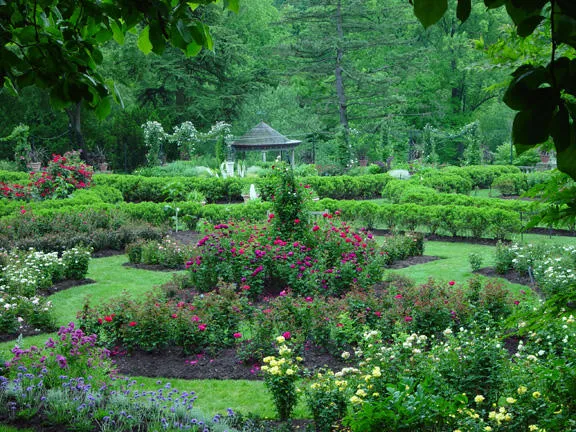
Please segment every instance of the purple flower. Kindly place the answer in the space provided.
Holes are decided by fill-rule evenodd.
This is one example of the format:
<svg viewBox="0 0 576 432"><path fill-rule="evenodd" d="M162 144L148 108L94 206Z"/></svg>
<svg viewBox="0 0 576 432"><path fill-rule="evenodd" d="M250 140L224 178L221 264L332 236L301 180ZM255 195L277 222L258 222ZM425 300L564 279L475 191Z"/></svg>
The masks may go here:
<svg viewBox="0 0 576 432"><path fill-rule="evenodd" d="M59 354L56 357L58 363L61 369L62 368L67 368L67 361L65 357Z"/></svg>

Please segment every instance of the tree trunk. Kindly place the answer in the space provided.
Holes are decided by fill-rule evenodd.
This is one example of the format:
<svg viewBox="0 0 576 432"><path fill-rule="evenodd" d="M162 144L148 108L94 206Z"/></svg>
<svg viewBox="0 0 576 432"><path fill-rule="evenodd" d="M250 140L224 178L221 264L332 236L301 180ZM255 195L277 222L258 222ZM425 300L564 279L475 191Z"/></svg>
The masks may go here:
<svg viewBox="0 0 576 432"><path fill-rule="evenodd" d="M337 4L336 17L337 30L338 34L338 39L335 71L336 85L340 119L340 124L344 129L346 138L346 142L348 140L349 130L345 89L343 81L342 70L343 51L344 37L341 7L341 0L339 0Z"/></svg>
<svg viewBox="0 0 576 432"><path fill-rule="evenodd" d="M82 132L81 125L81 104L79 101L76 105L66 110L69 118L69 126L71 143L74 150L80 150L80 157L84 160L86 160L86 154L85 143Z"/></svg>

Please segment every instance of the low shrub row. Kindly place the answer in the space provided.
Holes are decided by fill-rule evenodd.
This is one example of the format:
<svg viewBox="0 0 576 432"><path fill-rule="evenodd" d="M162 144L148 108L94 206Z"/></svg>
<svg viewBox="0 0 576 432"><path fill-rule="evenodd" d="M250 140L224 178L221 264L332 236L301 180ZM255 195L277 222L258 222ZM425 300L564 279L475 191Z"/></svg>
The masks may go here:
<svg viewBox="0 0 576 432"><path fill-rule="evenodd" d="M455 236L491 237L497 239L504 239L515 233L520 232L522 228L519 212L504 210L497 208L483 208L455 205L434 205L424 206L416 204L377 204L369 202L323 200L316 204L318 208L325 208L330 210L339 209L345 219L357 221L368 228L385 227L391 230L417 231L421 230L433 234L444 234Z"/></svg>
<svg viewBox="0 0 576 432"><path fill-rule="evenodd" d="M518 167L511 165L471 165L473 166L455 167L446 167L437 171L441 174L442 173L454 175L458 175L467 179L471 182L471 188L485 189L490 188L495 179L506 174L517 174L521 172Z"/></svg>
<svg viewBox="0 0 576 432"><path fill-rule="evenodd" d="M184 245L179 242L174 240L168 236L160 240L145 240L141 239L126 246L126 251L130 263L135 264L160 265L165 268L179 269L183 269L186 262L193 254L193 245Z"/></svg>
<svg viewBox="0 0 576 432"><path fill-rule="evenodd" d="M255 201L242 205L202 205L190 202L172 203L169 207L162 203L123 203L114 206L104 203L89 206L39 209L3 219L0 223L0 240L5 244L22 248L32 246L44 251L54 250L61 251L81 243L91 246L96 250L107 249L121 249L138 238L159 239L161 231L169 229L195 229L202 219L213 224L230 219L264 222L272 208L271 203ZM319 212L328 210L332 213L340 210L345 219L370 229L383 228L394 230L414 231L421 230L434 234L482 237L504 239L524 229L522 223L528 220L517 211L493 207L479 207L468 205L424 205L414 203L396 204L379 204L368 201L341 201L325 199L312 204L309 209ZM315 216L305 212L312 223Z"/></svg>
<svg viewBox="0 0 576 432"><path fill-rule="evenodd" d="M477 197L459 194L447 193L438 192L432 188L407 182L400 180L396 180L388 183L382 192L382 196L393 203L397 204L410 203L424 205L454 205L493 208L497 208L505 210L530 213L529 212L537 211L541 207L540 203L520 200L506 200L490 198Z"/></svg>
<svg viewBox="0 0 576 432"><path fill-rule="evenodd" d="M162 177L148 177L129 175L94 175L94 184L112 187L119 190L127 202L137 202L148 201L152 202L181 201L192 191L197 191L203 194L209 203L235 202L242 202L242 192L248 189L252 182L261 191L263 198L270 198L275 185L274 179L269 177L256 179L244 178L215 178L173 177L168 180ZM382 189L391 178L386 174L376 174L378 175L354 176L322 177L316 176L301 178L297 181L308 184L315 190L320 197L327 197L335 199L374 198L379 197Z"/></svg>
<svg viewBox="0 0 576 432"><path fill-rule="evenodd" d="M15 248L25 250L31 247L44 252L63 252L76 246L83 245L97 251L106 249L123 250L126 245L140 239L160 239L162 235L162 229L140 221L134 220L125 212L116 210L114 206L102 204L96 206L53 208L34 211L26 211L18 212L17 216L4 218L0 222L0 243L8 248Z"/></svg>

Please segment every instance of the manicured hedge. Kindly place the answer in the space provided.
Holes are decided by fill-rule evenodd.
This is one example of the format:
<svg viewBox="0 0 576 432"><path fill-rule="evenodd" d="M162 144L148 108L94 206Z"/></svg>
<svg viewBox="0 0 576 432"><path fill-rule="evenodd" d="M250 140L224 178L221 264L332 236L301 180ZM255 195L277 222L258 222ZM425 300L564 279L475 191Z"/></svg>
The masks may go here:
<svg viewBox="0 0 576 432"><path fill-rule="evenodd" d="M388 183L382 191L382 196L393 203L402 204L412 203L425 206L434 205L451 205L483 207L497 208L510 211L527 212L537 211L541 204L535 202L516 200L506 200L490 198L477 197L459 194L438 192L432 188L419 185L402 180L395 180Z"/></svg>
<svg viewBox="0 0 576 432"><path fill-rule="evenodd" d="M22 172L6 171L0 170L0 182L9 183L15 183L24 184L28 183L30 177L28 173Z"/></svg>
<svg viewBox="0 0 576 432"><path fill-rule="evenodd" d="M127 202L140 202L144 201L157 202L164 202L170 200L169 191L171 184L179 188L184 196L193 190L197 190L205 195L208 203L237 202L242 201L242 190L248 188L252 182L261 191L264 198L270 196L273 184L271 178L248 179L242 178L229 178L225 179L217 178L163 177L148 177L128 175L94 175L94 184L112 187L119 190ZM320 198L347 199L361 198L366 199L379 197L384 186L392 178L386 174L375 174L377 175L354 176L322 177L318 176L299 178L299 182L309 185L315 190Z"/></svg>
<svg viewBox="0 0 576 432"><path fill-rule="evenodd" d="M451 173L466 176L472 183L472 189L477 188L484 189L489 188L494 180L502 175L509 174L516 174L521 172L518 167L510 165L473 165L475 166L455 167L447 167L442 169L441 172L446 173Z"/></svg>
<svg viewBox="0 0 576 432"><path fill-rule="evenodd" d="M468 206L450 205L438 205L424 206L413 204L385 204L377 205L371 202L322 200L316 204L318 209L322 208L332 211L340 210L344 218L358 221L371 228L376 227L408 231L423 230L434 234L438 233L456 236L490 237L498 239L507 238L510 234L519 232L522 228L519 212L493 208L480 208Z"/></svg>

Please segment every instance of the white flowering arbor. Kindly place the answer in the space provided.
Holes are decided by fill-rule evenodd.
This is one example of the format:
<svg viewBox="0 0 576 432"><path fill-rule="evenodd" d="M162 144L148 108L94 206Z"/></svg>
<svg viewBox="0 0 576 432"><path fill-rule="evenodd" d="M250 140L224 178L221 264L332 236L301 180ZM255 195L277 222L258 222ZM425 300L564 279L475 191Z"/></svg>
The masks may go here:
<svg viewBox="0 0 576 432"><path fill-rule="evenodd" d="M281 154L286 153L291 164L294 165L294 149L302 142L297 140L292 140L284 136L263 122L261 122L244 135L233 142L231 146L235 152L259 151L262 152L263 161L266 161L266 151L279 151Z"/></svg>

